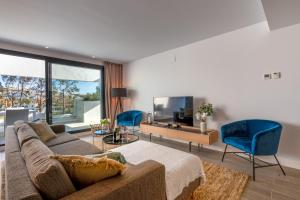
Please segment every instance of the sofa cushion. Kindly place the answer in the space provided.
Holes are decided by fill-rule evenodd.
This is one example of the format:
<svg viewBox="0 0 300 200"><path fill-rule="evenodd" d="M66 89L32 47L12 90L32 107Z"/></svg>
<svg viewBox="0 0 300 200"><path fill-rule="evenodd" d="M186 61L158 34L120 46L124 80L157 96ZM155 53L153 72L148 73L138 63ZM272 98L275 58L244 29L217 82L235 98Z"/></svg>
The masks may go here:
<svg viewBox="0 0 300 200"><path fill-rule="evenodd" d="M41 141L45 143L46 142L51 139L56 137L56 135L49 125L48 126L47 122L41 121L42 122L34 123L29 123L29 124L37 134L40 137Z"/></svg>
<svg viewBox="0 0 300 200"><path fill-rule="evenodd" d="M22 156L21 152L17 152L9 153L5 152L5 171L6 175L5 182L6 187L5 192L6 198L4 199L11 199L26 200L24 199L42 200L42 198L39 192L35 187L31 180L27 170L26 165Z"/></svg>
<svg viewBox="0 0 300 200"><path fill-rule="evenodd" d="M246 137L237 137L231 136L233 137L225 137L224 139L224 143L228 144L242 150L246 152L251 153L251 144L252 140L250 138Z"/></svg>
<svg viewBox="0 0 300 200"><path fill-rule="evenodd" d="M66 155L82 155L99 154L103 152L95 146L89 143L82 140L75 140L69 142L57 145L50 147L50 148L55 154Z"/></svg>
<svg viewBox="0 0 300 200"><path fill-rule="evenodd" d="M75 188L73 185L64 168L59 161L48 157L54 154L48 147L39 140L35 139L32 139L23 144L21 151L26 164L27 169L31 179L35 186L49 199L58 199L75 192Z"/></svg>
<svg viewBox="0 0 300 200"><path fill-rule="evenodd" d="M80 140L78 138L68 133L59 133L61 134L57 134L56 137L49 140L45 143L45 144L49 147L61 144L72 141L76 140Z"/></svg>
<svg viewBox="0 0 300 200"><path fill-rule="evenodd" d="M14 128L16 132L17 132L20 127L26 123L22 120L18 120L14 122Z"/></svg>
<svg viewBox="0 0 300 200"><path fill-rule="evenodd" d="M23 125L18 128L17 135L20 146L22 147L22 145L26 142L31 139L40 139L38 135L36 133L28 124L24 123Z"/></svg>
<svg viewBox="0 0 300 200"><path fill-rule="evenodd" d="M102 180L116 175L121 173L125 169L125 165L122 164L117 161L105 157L99 158L94 158L83 156L78 156L58 155L56 156L52 156L50 157L56 159L62 163L73 182L78 188L82 188L95 183Z"/></svg>
<svg viewBox="0 0 300 200"><path fill-rule="evenodd" d="M19 143L15 130L13 126L9 126L6 128L5 135L5 153L18 152L20 152L21 151Z"/></svg>
<svg viewBox="0 0 300 200"><path fill-rule="evenodd" d="M49 126L51 127L51 128L54 132L55 133L57 134L65 132L65 125L63 124L54 124Z"/></svg>

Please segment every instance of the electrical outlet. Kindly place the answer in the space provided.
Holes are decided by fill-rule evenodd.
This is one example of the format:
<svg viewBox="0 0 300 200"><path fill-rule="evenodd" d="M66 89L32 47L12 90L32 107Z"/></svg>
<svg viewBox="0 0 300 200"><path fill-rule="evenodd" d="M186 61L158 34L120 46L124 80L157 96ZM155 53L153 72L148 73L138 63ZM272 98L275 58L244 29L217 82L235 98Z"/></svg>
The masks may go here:
<svg viewBox="0 0 300 200"><path fill-rule="evenodd" d="M264 80L267 80L272 79L272 75L270 74L264 74Z"/></svg>

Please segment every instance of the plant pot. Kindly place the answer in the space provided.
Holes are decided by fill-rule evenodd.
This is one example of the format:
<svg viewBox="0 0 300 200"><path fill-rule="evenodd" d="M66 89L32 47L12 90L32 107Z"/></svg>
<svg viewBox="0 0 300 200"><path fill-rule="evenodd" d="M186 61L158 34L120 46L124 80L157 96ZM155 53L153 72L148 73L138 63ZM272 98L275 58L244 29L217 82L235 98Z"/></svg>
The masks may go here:
<svg viewBox="0 0 300 200"><path fill-rule="evenodd" d="M207 130L207 123L205 122L200 122L200 131L201 133L205 133Z"/></svg>

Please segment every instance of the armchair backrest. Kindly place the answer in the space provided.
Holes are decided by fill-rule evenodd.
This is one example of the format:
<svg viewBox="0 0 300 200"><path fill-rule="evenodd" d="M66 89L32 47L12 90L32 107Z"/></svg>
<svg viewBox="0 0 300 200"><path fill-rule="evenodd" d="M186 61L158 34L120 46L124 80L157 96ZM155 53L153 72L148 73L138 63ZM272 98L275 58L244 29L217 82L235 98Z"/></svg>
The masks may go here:
<svg viewBox="0 0 300 200"><path fill-rule="evenodd" d="M278 126L282 126L279 123L274 121L261 119L249 119L251 120L246 120L247 122L247 127L248 137L253 138L254 135L259 132L270 129L270 128L274 128Z"/></svg>
<svg viewBox="0 0 300 200"><path fill-rule="evenodd" d="M141 112L143 111L135 110L129 110L131 111L126 111L121 113L117 115L117 121L132 121L134 122L134 126L139 126L142 120L143 113Z"/></svg>
<svg viewBox="0 0 300 200"><path fill-rule="evenodd" d="M255 155L273 155L277 153L280 140L280 138L282 130L282 125L279 123L274 121L266 120L248 120L247 122L249 134L251 135L252 139L252 153Z"/></svg>

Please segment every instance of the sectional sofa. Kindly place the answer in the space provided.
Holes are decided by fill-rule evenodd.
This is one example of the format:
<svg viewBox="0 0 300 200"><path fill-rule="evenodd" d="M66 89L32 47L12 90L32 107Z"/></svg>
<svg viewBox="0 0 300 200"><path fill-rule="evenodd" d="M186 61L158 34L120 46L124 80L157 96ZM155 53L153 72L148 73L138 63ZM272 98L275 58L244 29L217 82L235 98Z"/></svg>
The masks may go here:
<svg viewBox="0 0 300 200"><path fill-rule="evenodd" d="M166 200L165 171L165 166L153 160L148 160L138 165L127 164L127 169L123 175L119 175L99 182L82 189L76 191L62 198L62 199L67 200L71 199L74 200L80 199L93 200L120 200L124 199L133 200ZM14 126L10 126L6 128L5 163L5 196L7 200L38 200L45 199L45 195L38 190L33 183L29 175L27 166L21 152L24 145L24 143L34 140L39 140L36 138L27 137L21 141L18 137ZM53 139L41 145L44 145L55 154L72 155L86 155L102 153L96 146L81 140L74 136L65 132L65 127L62 125L55 125L50 127L58 135ZM34 151L38 151L38 149L33 149Z"/></svg>

